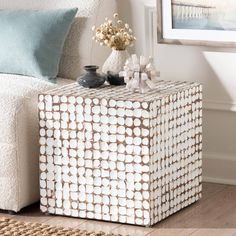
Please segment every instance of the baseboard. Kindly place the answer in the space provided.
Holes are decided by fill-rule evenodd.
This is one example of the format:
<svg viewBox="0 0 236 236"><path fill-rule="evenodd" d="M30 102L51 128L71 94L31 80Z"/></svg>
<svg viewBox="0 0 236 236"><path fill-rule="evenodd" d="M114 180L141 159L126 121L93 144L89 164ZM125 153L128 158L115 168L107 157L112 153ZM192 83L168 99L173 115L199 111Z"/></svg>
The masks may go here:
<svg viewBox="0 0 236 236"><path fill-rule="evenodd" d="M203 179L205 182L209 182L223 184L236 185L236 154L235 156L215 153L204 153L203 156Z"/></svg>
<svg viewBox="0 0 236 236"><path fill-rule="evenodd" d="M203 178L203 182L215 183L220 184L232 185L236 185L236 180L229 179L217 178L204 176Z"/></svg>
<svg viewBox="0 0 236 236"><path fill-rule="evenodd" d="M221 101L216 101L208 100L204 100L204 109L207 110L215 110L229 112L236 112L236 103L234 102L227 101L229 102Z"/></svg>

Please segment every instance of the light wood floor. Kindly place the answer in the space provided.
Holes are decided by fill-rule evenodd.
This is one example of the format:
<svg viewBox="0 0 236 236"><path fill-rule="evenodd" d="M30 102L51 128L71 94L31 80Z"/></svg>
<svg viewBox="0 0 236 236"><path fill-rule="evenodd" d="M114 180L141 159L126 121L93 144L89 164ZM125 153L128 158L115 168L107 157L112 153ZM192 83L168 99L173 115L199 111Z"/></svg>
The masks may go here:
<svg viewBox="0 0 236 236"><path fill-rule="evenodd" d="M143 236L143 235L154 236L231 236L236 236L236 186L232 186L204 183L203 188L203 198L198 202L163 221L151 228L146 228L98 221L78 219L56 216L46 216L40 213L38 203L23 210L19 214L11 216L6 214L6 212L0 212L0 217L3 216L11 217L22 221L43 223L55 226L60 226L84 229L91 231L102 231L116 233L124 235Z"/></svg>

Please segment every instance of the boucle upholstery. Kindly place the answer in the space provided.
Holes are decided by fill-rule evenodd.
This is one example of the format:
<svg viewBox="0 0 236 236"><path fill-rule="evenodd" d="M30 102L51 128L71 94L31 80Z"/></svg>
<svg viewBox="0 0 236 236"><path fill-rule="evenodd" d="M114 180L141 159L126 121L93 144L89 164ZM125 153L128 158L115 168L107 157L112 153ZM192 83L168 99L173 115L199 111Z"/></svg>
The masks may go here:
<svg viewBox="0 0 236 236"><path fill-rule="evenodd" d="M38 200L39 199L38 176L38 159L39 155L38 140L38 122L37 107L38 93L57 86L48 82L40 80L35 78L15 75L8 75L0 74L0 197L0 209L18 211L22 208ZM59 84L65 84L73 81L59 79Z"/></svg>
<svg viewBox="0 0 236 236"><path fill-rule="evenodd" d="M39 91L43 91L50 88L55 85L34 78L14 75L5 75L1 74L0 77L0 197L0 209L18 211L23 207L38 200L38 143L37 100L37 95Z"/></svg>

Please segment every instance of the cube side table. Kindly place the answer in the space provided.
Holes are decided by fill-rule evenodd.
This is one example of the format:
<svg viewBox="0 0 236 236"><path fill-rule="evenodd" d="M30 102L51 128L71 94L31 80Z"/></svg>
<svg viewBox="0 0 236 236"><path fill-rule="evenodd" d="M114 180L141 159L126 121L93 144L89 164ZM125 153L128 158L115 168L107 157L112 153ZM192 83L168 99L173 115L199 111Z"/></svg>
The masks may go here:
<svg viewBox="0 0 236 236"><path fill-rule="evenodd" d="M165 81L159 81L154 89L145 94L131 93L123 87L105 87L97 89L86 89L74 84L55 89L39 95L40 141L40 183L41 211L45 213L139 225L144 226L151 226L200 199L202 190L202 86L196 83Z"/></svg>

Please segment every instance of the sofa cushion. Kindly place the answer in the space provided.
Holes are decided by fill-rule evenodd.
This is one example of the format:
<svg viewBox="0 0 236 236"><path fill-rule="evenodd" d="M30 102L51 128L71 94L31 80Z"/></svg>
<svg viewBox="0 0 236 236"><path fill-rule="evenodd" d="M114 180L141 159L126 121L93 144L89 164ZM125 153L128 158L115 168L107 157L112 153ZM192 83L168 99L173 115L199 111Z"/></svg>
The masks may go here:
<svg viewBox="0 0 236 236"><path fill-rule="evenodd" d="M10 144L11 145L15 145L16 141L15 128L16 130L15 123L17 113L23 105L24 103L28 102L34 98L40 91L44 91L55 86L52 84L45 81L39 80L31 77L12 75L6 75L0 74L0 132L0 143ZM33 104L36 106L38 104Z"/></svg>
<svg viewBox="0 0 236 236"><path fill-rule="evenodd" d="M48 80L54 80L58 75L60 59L63 51L64 44L74 17L78 9L74 8L72 9L45 10L41 11L37 10L0 10L0 72L3 73L18 74L37 77L38 78Z"/></svg>
<svg viewBox="0 0 236 236"><path fill-rule="evenodd" d="M39 200L39 179L38 166L39 152L38 111L37 107L38 99L38 93L59 86L45 81L30 77L12 75L0 74L0 197L0 209L18 211L24 207ZM58 79L59 84L62 85L73 82L65 79Z"/></svg>

